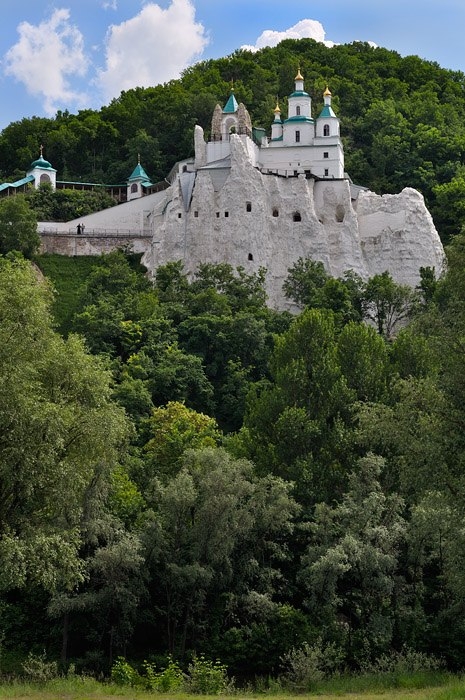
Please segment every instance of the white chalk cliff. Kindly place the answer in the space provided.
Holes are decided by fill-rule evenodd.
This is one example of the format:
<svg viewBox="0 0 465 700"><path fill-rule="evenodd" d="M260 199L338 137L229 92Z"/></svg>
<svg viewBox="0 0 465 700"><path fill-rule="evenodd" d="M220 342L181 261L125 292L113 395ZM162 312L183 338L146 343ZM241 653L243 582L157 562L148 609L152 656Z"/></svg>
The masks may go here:
<svg viewBox="0 0 465 700"><path fill-rule="evenodd" d="M153 213L154 236L151 253L144 260L151 270L172 260L182 260L188 273L193 274L201 262L228 262L234 267L241 266L249 273L265 267L267 271L267 289L270 305L279 308L290 307L282 292L282 285L291 266L301 257L322 261L330 275L339 276L351 269L365 279L388 269L396 281L414 286L419 282L419 267L433 266L439 275L444 265L444 253L439 237L421 194L414 189L406 188L400 194L380 196L360 188L353 188L348 180L316 180L301 174L293 178L264 173L253 164L243 138L231 133L230 142L230 156L224 164L220 162L188 172L180 170ZM196 141L201 136L197 126Z"/></svg>

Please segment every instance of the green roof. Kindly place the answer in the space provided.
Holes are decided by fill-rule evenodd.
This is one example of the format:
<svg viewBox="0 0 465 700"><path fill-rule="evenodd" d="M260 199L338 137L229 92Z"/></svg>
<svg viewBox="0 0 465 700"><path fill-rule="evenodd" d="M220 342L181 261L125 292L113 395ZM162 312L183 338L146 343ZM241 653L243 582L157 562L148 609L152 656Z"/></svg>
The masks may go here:
<svg viewBox="0 0 465 700"><path fill-rule="evenodd" d="M288 96L290 97L300 97L302 96L309 97L309 95L307 92L303 91L295 91Z"/></svg>
<svg viewBox="0 0 465 700"><path fill-rule="evenodd" d="M313 123L314 120L312 118L301 115L299 116L295 116L287 118L284 123L295 122L306 122Z"/></svg>
<svg viewBox="0 0 465 700"><path fill-rule="evenodd" d="M30 171L36 167L38 167L44 169L54 170L50 162L46 161L41 155L37 160L33 161L30 167Z"/></svg>
<svg viewBox="0 0 465 700"><path fill-rule="evenodd" d="M35 179L33 175L30 175L23 178L12 183L8 183L8 182L0 184L0 191L7 190L5 189L12 188L18 188L23 186L29 183L34 181Z"/></svg>
<svg viewBox="0 0 465 700"><path fill-rule="evenodd" d="M330 105L325 105L320 113L318 118L321 118L336 117L336 115Z"/></svg>
<svg viewBox="0 0 465 700"><path fill-rule="evenodd" d="M238 109L238 104L234 95L233 91L231 91L231 94L226 104L223 109L223 113L235 113Z"/></svg>
<svg viewBox="0 0 465 700"><path fill-rule="evenodd" d="M128 179L128 181L139 179L141 179L147 182L149 181L149 178L144 169L141 165L142 164L138 163L131 175Z"/></svg>

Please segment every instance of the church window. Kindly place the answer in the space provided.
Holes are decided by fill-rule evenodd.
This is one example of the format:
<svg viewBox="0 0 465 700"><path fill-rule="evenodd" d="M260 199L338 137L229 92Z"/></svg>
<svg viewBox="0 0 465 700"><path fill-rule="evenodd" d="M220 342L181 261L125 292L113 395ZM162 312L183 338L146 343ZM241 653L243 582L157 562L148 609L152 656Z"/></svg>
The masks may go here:
<svg viewBox="0 0 465 700"><path fill-rule="evenodd" d="M249 253L248 255L248 259L249 261L253 261L253 254Z"/></svg>
<svg viewBox="0 0 465 700"><path fill-rule="evenodd" d="M274 208L272 211L272 215L273 217L277 217L279 216L279 212L277 208Z"/></svg>
<svg viewBox="0 0 465 700"><path fill-rule="evenodd" d="M295 139L296 143L299 143L300 141L300 131L298 130L296 130L295 135Z"/></svg>
<svg viewBox="0 0 465 700"><path fill-rule="evenodd" d="M251 202L246 202L246 210L247 212L251 212L252 210L252 206Z"/></svg>
<svg viewBox="0 0 465 700"><path fill-rule="evenodd" d="M296 115L299 116L300 116L301 112L301 109L299 105L296 108Z"/></svg>
<svg viewBox="0 0 465 700"><path fill-rule="evenodd" d="M131 185L131 193L134 193L138 191L138 185L135 183Z"/></svg>
<svg viewBox="0 0 465 700"><path fill-rule="evenodd" d="M40 183L49 183L51 182L50 177L46 174L41 174L40 179Z"/></svg>
<svg viewBox="0 0 465 700"><path fill-rule="evenodd" d="M330 134L330 128L328 124L325 124L323 128L323 135L325 136L329 136Z"/></svg>
<svg viewBox="0 0 465 700"><path fill-rule="evenodd" d="M294 212L293 217L293 221L296 222L300 222L301 220L301 214L298 212Z"/></svg>
<svg viewBox="0 0 465 700"><path fill-rule="evenodd" d="M329 152L325 152L324 151L323 156L325 159L329 158Z"/></svg>

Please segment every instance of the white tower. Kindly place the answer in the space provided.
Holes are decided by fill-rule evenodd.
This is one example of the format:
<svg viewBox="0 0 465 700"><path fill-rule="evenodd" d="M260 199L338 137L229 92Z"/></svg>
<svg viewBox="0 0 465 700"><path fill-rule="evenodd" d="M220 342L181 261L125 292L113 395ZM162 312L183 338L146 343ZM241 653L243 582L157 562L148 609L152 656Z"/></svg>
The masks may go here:
<svg viewBox="0 0 465 700"><path fill-rule="evenodd" d="M57 170L53 168L50 162L46 161L43 157L43 147L41 144L40 149L40 155L38 159L32 162L31 166L27 172L27 176L32 175L34 178L34 186L37 190L41 184L50 184L54 191L56 188L56 176Z"/></svg>
<svg viewBox="0 0 465 700"><path fill-rule="evenodd" d="M283 130L283 146L295 146L312 145L314 134L314 121L311 115L311 97L304 89L303 77L299 69L295 79L295 89L288 99L288 118L284 121Z"/></svg>

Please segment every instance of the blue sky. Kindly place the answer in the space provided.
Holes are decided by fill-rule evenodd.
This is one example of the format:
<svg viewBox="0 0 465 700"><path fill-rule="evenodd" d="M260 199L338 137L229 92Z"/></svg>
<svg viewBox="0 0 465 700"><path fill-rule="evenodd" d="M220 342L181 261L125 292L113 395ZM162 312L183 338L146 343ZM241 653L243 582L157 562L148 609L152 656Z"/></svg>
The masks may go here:
<svg viewBox="0 0 465 700"><path fill-rule="evenodd" d="M67 0L0 0L2 10L0 36L0 130L13 121L32 116L54 116L57 110L68 110L74 113L83 108L98 109L125 90L138 86L148 87L178 77L183 69L199 60L226 56L242 46L259 48L275 44L283 38L309 36L320 41L343 43L359 40L370 41L405 55L415 54L451 69L465 71L465 52L463 36L465 28L465 0L235 0Z"/></svg>

